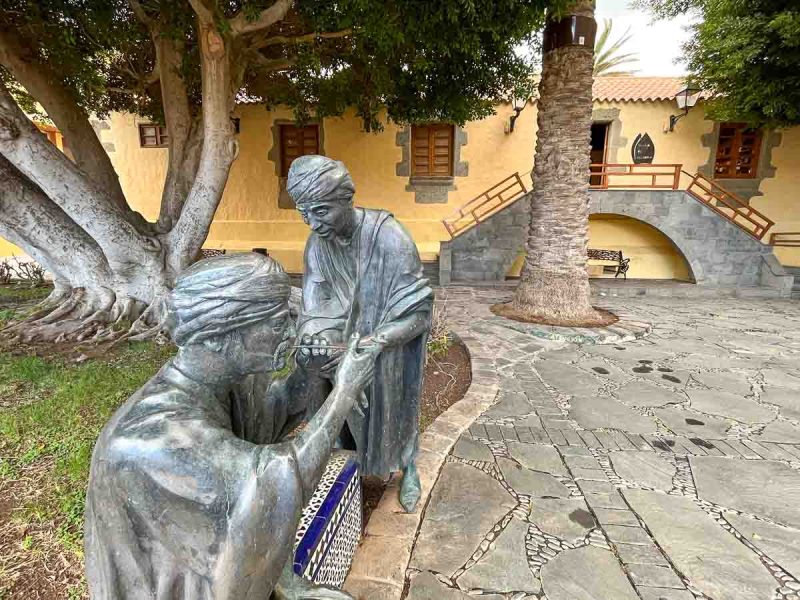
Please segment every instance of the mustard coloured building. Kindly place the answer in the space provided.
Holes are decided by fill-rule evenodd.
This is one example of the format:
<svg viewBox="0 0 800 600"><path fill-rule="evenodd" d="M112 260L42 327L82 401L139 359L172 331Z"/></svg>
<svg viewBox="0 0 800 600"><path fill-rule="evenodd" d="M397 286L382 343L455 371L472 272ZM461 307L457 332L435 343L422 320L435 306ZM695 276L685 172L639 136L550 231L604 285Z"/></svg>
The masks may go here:
<svg viewBox="0 0 800 600"><path fill-rule="evenodd" d="M754 130L743 124L714 122L705 117L702 97L693 108L680 110L675 99L686 84L679 78L601 77L595 81L591 141L592 163L589 241L591 277L614 278L625 263L628 278L680 280L713 286L773 288L780 295L790 294L792 269L800 263L800 157L800 127L777 131ZM267 110L263 104L238 104L235 114L240 150L204 248L232 252L264 248L290 272L301 273L303 249L308 233L284 188L290 161L303 154L322 154L344 161L355 180L357 205L390 210L409 230L429 271L442 282L504 279L518 275L528 218L527 212L536 133L536 103L517 111L509 104L498 105L496 115L460 127L441 123L404 126L388 123L380 133L365 133L355 113L298 126L288 109ZM129 203L151 221L157 218L167 162L166 131L134 115L114 114L95 126L118 173ZM20 252L0 242L0 256Z"/></svg>

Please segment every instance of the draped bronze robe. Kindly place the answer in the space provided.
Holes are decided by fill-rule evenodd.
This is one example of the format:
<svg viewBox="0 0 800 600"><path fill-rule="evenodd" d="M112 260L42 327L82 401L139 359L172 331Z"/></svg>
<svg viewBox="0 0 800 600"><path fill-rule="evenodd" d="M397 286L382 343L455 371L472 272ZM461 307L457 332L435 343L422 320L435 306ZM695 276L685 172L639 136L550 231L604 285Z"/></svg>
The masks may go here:
<svg viewBox="0 0 800 600"><path fill-rule="evenodd" d="M257 445L278 439L290 424L292 413L297 413L287 393L259 393L219 394L185 376L170 361L117 411L101 433L93 453L86 509L85 555L91 598L98 600L267 600L292 549L295 530L305 501L293 450L289 444Z"/></svg>
<svg viewBox="0 0 800 600"><path fill-rule="evenodd" d="M302 310L298 322L298 337L334 331L341 338L356 332L366 337L382 326L419 312L430 321L434 293L422 275L422 265L415 244L403 226L387 211L358 208L360 222L348 246L312 234L306 244ZM428 327L424 333L399 346L387 348L378 356L374 380L365 390L368 402L363 415L353 409L346 422L354 439L362 474L383 476L407 466L414 458L418 445L419 409ZM321 392L316 405L325 397Z"/></svg>

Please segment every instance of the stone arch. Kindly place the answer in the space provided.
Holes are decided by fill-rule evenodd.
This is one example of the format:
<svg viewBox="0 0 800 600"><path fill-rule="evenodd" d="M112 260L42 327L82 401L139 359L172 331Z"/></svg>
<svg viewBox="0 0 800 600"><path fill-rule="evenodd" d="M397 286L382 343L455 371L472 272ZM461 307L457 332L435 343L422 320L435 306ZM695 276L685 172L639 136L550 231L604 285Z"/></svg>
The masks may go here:
<svg viewBox="0 0 800 600"><path fill-rule="evenodd" d="M613 212L613 213L601 211L600 212L592 211L590 216L601 215L620 216L642 224L653 230L660 236L667 240L685 264L688 274L689 280L693 283L697 282L696 270L702 272L702 265L695 259L694 264L681 246L681 240L677 241L671 236L676 234L680 239L680 232L673 232L670 234L662 230L664 223L657 225L651 222L648 222L630 214L623 214L620 212ZM606 248L612 250L616 250L619 248ZM686 246L684 241L684 247Z"/></svg>

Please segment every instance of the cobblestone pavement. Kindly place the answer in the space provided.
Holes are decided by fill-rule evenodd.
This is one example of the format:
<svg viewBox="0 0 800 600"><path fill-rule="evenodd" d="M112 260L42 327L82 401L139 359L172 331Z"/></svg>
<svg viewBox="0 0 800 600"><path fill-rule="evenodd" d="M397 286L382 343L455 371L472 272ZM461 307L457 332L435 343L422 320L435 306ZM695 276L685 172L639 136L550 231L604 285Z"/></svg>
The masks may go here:
<svg viewBox="0 0 800 600"><path fill-rule="evenodd" d="M654 325L647 338L616 345L558 344L526 335L524 327L493 316L487 306L509 296L508 289L450 288L439 293L439 301L446 301L448 318L472 351L475 384L495 393L496 402L475 421L447 458L430 496L409 565L408 600L500 599L597 600L800 600L800 303L795 301L701 300L654 298L603 300L604 307Z"/></svg>

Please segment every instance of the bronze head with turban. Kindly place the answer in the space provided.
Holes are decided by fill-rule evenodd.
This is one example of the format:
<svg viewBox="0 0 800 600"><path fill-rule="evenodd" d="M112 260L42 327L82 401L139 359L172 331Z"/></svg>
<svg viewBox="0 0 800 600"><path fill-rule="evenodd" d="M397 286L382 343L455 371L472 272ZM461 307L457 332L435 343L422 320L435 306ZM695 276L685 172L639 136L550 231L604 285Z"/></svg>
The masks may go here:
<svg viewBox="0 0 800 600"><path fill-rule="evenodd" d="M288 173L287 190L292 197L305 223L310 226L313 232L323 238L329 238L333 236L348 237L353 229L355 217L352 204L355 187L349 172L342 162L318 155L307 155L299 157L293 161Z"/></svg>
<svg viewBox="0 0 800 600"><path fill-rule="evenodd" d="M183 272L178 278L169 300L169 327L174 343L181 348L201 344L216 352L226 352L233 363L242 362L238 369L243 373L282 368L283 355L291 340L292 330L288 304L290 289L289 279L280 264L268 257L253 253L236 253L213 257L196 263ZM268 357L269 366L264 364Z"/></svg>

